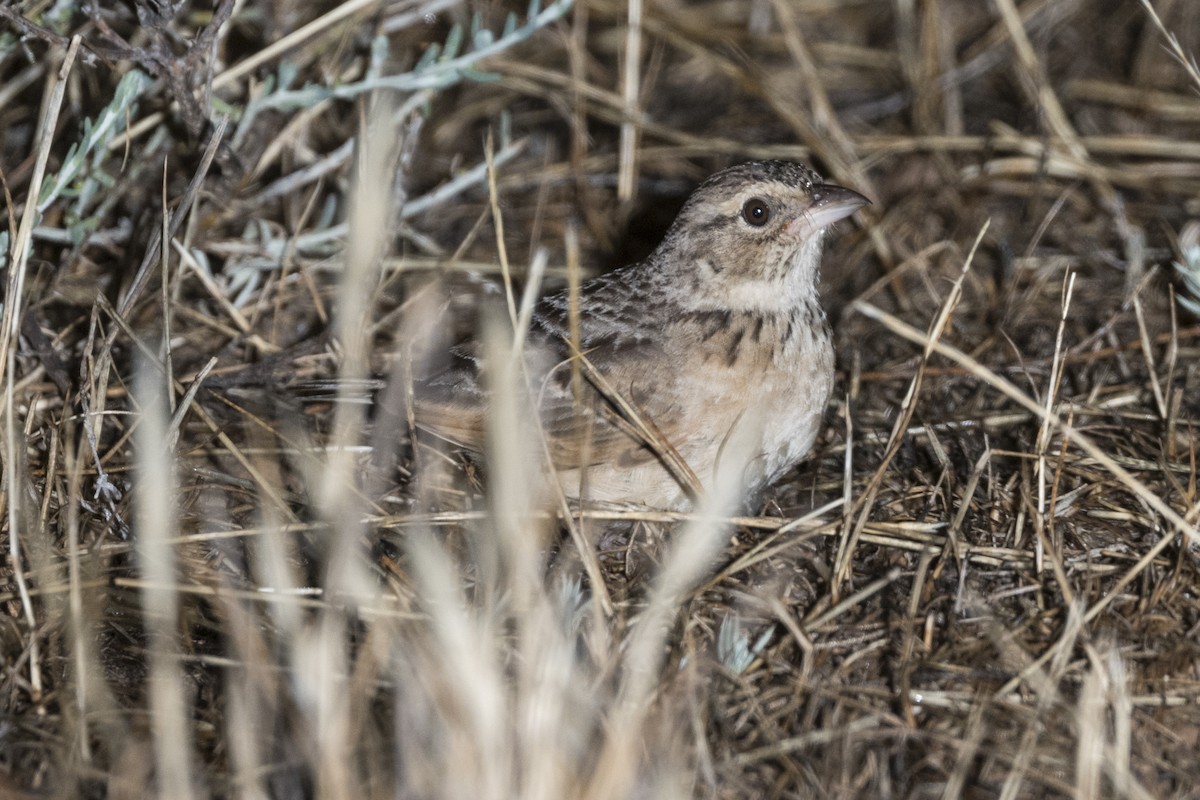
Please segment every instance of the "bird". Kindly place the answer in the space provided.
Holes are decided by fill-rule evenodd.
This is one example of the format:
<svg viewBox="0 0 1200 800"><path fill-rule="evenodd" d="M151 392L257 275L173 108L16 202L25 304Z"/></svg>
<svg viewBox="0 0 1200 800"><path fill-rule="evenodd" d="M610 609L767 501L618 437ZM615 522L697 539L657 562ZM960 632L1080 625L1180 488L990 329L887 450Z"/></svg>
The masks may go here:
<svg viewBox="0 0 1200 800"><path fill-rule="evenodd" d="M691 193L659 245L646 258L583 282L574 297L568 289L544 297L534 308L523 345L552 470L568 500L593 505L689 510L713 484L724 447L740 425L753 425L752 457L740 475L747 498L755 495L805 458L815 441L835 382L833 336L817 292L823 235L830 225L871 202L856 191L826 182L810 167L793 161L767 160L744 163L714 173ZM473 454L485 450L490 395L480 348L469 343L454 349L450 363L411 386L412 418L416 428ZM572 303L577 309L577 332L572 335Z"/></svg>

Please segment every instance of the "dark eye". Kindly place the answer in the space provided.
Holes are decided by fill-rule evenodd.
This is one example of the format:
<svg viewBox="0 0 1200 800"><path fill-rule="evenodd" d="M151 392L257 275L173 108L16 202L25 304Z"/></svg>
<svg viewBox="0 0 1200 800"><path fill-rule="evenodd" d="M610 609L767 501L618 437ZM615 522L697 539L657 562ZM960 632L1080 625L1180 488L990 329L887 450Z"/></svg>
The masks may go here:
<svg viewBox="0 0 1200 800"><path fill-rule="evenodd" d="M761 227L767 224L771 215L770 207L766 201L758 197L754 197L747 200L744 204L742 210L742 217L749 224L756 227Z"/></svg>

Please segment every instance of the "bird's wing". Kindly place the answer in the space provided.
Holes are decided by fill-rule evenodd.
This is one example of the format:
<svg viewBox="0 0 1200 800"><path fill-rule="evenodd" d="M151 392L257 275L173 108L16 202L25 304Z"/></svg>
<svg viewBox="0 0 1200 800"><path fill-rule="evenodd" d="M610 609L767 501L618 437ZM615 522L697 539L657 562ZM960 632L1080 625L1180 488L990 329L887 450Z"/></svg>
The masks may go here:
<svg viewBox="0 0 1200 800"><path fill-rule="evenodd" d="M679 417L668 413L662 396L654 398L657 414L648 415L632 385L623 385L622 376L643 375L651 362L661 366L662 360L650 343L615 343L592 339L580 362L580 380L577 389L572 387L572 367L569 345L555 335L541 332L526 350L531 392L555 469L571 469L604 462L628 468L657 458L654 449L646 445L647 439L672 439L666 423ZM479 360L470 349L458 348L455 365L413 387L413 409L416 426L465 450L483 452L487 427L489 395L481 382Z"/></svg>
<svg viewBox="0 0 1200 800"><path fill-rule="evenodd" d="M417 427L458 447L475 452L482 452L486 434L487 396L481 384L478 357L469 348L459 346L450 353L452 364L430 377L414 381L412 396L413 419Z"/></svg>
<svg viewBox="0 0 1200 800"><path fill-rule="evenodd" d="M626 376L645 374L644 366L662 361L652 358L647 347L623 350L618 361L601 347L585 352L579 360L578 390L572 387L572 364L568 361L547 378L538 408L541 424L546 436L554 466L561 470L604 463L620 468L629 468L657 459L654 442L660 449L672 440L671 422L678 420L678 415L662 413L668 404L661 393L653 399L653 408L648 408L647 400L622 378Z"/></svg>
<svg viewBox="0 0 1200 800"><path fill-rule="evenodd" d="M554 467L561 470L604 463L629 468L658 458L656 451L669 450L683 419L670 377L662 374L664 365L672 362L663 351L664 341L659 328L635 313L647 296L662 296L661 288L652 284L659 271L636 264L589 280L581 292L586 309L580 316L580 356L570 343L571 297L565 291L545 298L535 308L525 350L530 387ZM471 451L482 452L486 429L488 396L480 381L481 359L469 346L455 349L455 365L414 389L416 425ZM573 388L571 371L576 363L583 378ZM637 386L652 383L654 392L639 393Z"/></svg>

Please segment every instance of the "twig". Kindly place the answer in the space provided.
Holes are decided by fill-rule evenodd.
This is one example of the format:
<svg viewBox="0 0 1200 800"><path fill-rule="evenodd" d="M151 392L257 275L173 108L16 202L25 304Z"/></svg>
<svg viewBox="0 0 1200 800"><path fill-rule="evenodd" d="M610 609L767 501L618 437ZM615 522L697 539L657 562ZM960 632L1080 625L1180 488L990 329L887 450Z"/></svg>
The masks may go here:
<svg viewBox="0 0 1200 800"><path fill-rule="evenodd" d="M25 477L24 439L19 439L15 423L17 410L14 397L16 359L13 350L17 343L31 234L39 215L36 208L70 71L81 43L81 38L77 35L71 39L70 45L49 89L49 95L41 125L36 161L17 235L12 244L9 260L9 274L0 333L0 371L5 377L3 417L5 426L4 484L7 506L10 567L22 601L21 605L29 632L30 661L30 682L34 701L40 703L42 698L41 657L37 622L25 576L20 541L23 490L20 483Z"/></svg>

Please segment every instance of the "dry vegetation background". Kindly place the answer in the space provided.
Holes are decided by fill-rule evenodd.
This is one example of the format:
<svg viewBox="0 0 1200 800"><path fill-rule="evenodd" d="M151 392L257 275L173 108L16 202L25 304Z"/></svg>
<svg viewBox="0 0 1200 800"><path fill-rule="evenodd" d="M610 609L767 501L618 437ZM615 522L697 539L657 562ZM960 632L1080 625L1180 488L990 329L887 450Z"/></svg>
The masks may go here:
<svg viewBox="0 0 1200 800"><path fill-rule="evenodd" d="M472 0L79 3L0 3L0 162L4 189L3 542L0 631L0 795L7 797L1121 797L1200 797L1200 625L1196 427L1200 410L1200 74L1200 3L1136 0L578 0L533 8ZM575 268L598 272L647 252L696 182L717 168L753 157L799 158L876 202L830 235L823 290L839 339L839 387L815 455L743 518L690 520L632 511L632 536L614 549L594 515L552 519L527 501L537 465L516 440L492 462L492 497L456 454L403 447L404 431L374 429L369 400L388 377L403 377L410 319L431 275L453 275L455 319L469 326L471 298L496 292L502 262L519 286L532 263L556 286Z"/></svg>

